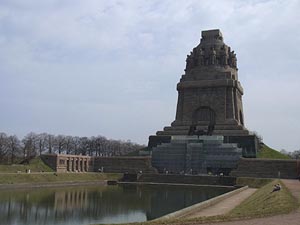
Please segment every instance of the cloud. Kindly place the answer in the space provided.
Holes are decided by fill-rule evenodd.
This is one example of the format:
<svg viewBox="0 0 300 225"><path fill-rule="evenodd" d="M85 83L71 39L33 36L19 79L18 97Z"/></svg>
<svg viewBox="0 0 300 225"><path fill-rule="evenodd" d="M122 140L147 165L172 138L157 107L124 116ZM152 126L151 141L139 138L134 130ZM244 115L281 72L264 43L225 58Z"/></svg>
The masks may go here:
<svg viewBox="0 0 300 225"><path fill-rule="evenodd" d="M234 1L200 1L196 0L178 1L171 0L161 1L103 1L93 0L41 1L33 0L23 1L13 0L0 2L0 101L2 112L0 119L1 130L22 135L30 131L43 131L81 135L94 135L101 134L113 138L129 139L145 144L149 135L169 124L174 120L177 99L176 84L184 72L185 58L191 49L199 43L201 30L216 28L220 28L224 36L225 42L237 52L239 71L239 78L245 90L244 103L246 125L252 130L258 131L265 139L266 143L278 149L296 150L300 147L296 131L300 129L298 117L299 113L300 79L299 74L300 42L300 20L299 16L300 2L295 0L287 1Z"/></svg>

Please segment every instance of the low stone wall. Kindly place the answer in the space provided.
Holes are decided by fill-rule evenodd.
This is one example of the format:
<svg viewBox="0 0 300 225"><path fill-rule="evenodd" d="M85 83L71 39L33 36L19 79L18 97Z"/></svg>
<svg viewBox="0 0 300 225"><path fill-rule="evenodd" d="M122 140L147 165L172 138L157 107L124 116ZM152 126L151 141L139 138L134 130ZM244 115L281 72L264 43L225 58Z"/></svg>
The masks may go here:
<svg viewBox="0 0 300 225"><path fill-rule="evenodd" d="M94 157L94 172L97 172L102 170L102 168L104 172L115 173L137 173L141 171L143 172L141 173L156 173L156 169L151 166L151 157Z"/></svg>
<svg viewBox="0 0 300 225"><path fill-rule="evenodd" d="M294 160L271 159L248 159L242 158L238 163L237 169L231 172L231 176L244 177L248 177L271 178L277 178L294 179L298 177L300 173L300 161Z"/></svg>
<svg viewBox="0 0 300 225"><path fill-rule="evenodd" d="M50 154L46 154L41 156L42 160L49 166L54 170L58 172L99 172L101 171L111 173L138 173L142 170L142 173L157 173L157 170L151 166L151 157L94 157L78 155Z"/></svg>
<svg viewBox="0 0 300 225"><path fill-rule="evenodd" d="M231 186L234 186L236 183L236 179L235 177L225 176L211 176L201 175L203 176L195 175L183 175L167 174L169 175L163 174L142 174L142 175L138 177L138 182L143 182L164 183L175 183L188 184L209 185Z"/></svg>

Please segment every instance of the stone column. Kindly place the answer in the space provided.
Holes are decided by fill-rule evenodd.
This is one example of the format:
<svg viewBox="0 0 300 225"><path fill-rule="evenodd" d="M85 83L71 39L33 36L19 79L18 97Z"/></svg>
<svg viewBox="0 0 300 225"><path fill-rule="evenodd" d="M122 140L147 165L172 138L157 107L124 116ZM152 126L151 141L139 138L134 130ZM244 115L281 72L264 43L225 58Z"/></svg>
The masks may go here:
<svg viewBox="0 0 300 225"><path fill-rule="evenodd" d="M88 160L86 159L85 159L85 165L84 163L85 171L85 172L89 171L87 169Z"/></svg>
<svg viewBox="0 0 300 225"><path fill-rule="evenodd" d="M70 158L68 158L66 159L67 167L67 172L71 171L70 170Z"/></svg>
<svg viewBox="0 0 300 225"><path fill-rule="evenodd" d="M82 158L79 158L78 161L78 167L79 165L78 170L80 172L82 172Z"/></svg>
<svg viewBox="0 0 300 225"><path fill-rule="evenodd" d="M71 167L71 171L74 172L74 158L72 158L74 157L70 158Z"/></svg>

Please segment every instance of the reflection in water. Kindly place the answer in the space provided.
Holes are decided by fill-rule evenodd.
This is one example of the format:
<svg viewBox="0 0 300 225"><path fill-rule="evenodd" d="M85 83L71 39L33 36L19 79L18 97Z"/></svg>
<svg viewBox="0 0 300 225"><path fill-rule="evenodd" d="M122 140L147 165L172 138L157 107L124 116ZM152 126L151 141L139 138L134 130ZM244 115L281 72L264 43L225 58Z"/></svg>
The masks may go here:
<svg viewBox="0 0 300 225"><path fill-rule="evenodd" d="M0 191L0 218L1 224L14 225L77 225L81 225L95 223L120 223L150 220L213 197L224 193L232 189L224 188L212 188L180 186L154 185L120 185L118 186L80 187L47 189Z"/></svg>

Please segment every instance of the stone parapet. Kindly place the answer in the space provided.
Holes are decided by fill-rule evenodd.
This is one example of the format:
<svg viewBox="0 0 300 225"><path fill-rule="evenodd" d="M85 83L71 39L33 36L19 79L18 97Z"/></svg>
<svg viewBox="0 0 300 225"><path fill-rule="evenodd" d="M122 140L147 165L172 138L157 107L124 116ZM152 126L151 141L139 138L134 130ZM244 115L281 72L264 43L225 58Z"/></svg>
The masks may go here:
<svg viewBox="0 0 300 225"><path fill-rule="evenodd" d="M94 160L94 169L93 167L94 172L103 171L103 172L118 173L140 173L138 172L147 173L153 173L157 172L156 169L151 166L151 157L95 157Z"/></svg>
<svg viewBox="0 0 300 225"><path fill-rule="evenodd" d="M232 176L243 177L249 177L270 178L274 178L295 179L300 175L300 160L294 160L272 159L249 159L241 158L238 163L237 169L232 171L231 174Z"/></svg>
<svg viewBox="0 0 300 225"><path fill-rule="evenodd" d="M139 182L160 183L170 183L187 184L208 185L230 186L232 186L236 185L236 179L235 177L227 176L213 176L203 175L199 176L191 175L167 174L169 175L163 174L144 174L140 176L139 177L137 181Z"/></svg>

